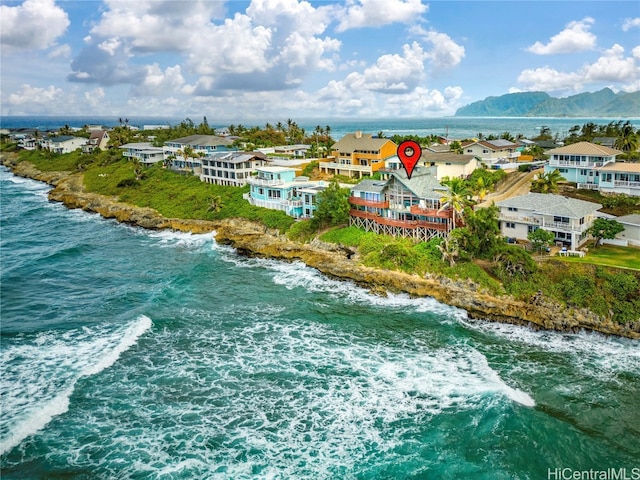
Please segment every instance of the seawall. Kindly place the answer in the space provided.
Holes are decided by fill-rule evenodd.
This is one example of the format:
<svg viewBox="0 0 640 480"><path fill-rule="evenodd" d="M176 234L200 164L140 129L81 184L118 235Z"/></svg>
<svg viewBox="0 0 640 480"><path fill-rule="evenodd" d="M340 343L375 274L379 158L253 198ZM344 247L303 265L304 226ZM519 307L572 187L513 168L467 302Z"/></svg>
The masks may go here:
<svg viewBox="0 0 640 480"><path fill-rule="evenodd" d="M636 339L640 339L640 321L623 325L584 309L568 308L541 296L530 302L520 301L508 296L492 296L470 281L454 280L445 277L412 275L402 272L372 268L361 265L337 245L316 241L306 244L291 241L276 231L269 230L264 225L240 219L209 221L165 218L153 209L137 207L120 202L114 198L85 191L81 174L71 174L67 172L41 172L28 162L19 162L12 156L2 155L2 164L11 169L14 174L45 182L55 187L49 193L49 200L61 202L70 208L78 208L126 223L148 229L168 229L196 233L216 232L216 241L234 247L239 253L288 261L301 261L327 275L344 280L350 280L379 294L389 292L403 292L416 297L430 296L443 303L465 310L470 318L522 325L538 328L569 332L586 330Z"/></svg>

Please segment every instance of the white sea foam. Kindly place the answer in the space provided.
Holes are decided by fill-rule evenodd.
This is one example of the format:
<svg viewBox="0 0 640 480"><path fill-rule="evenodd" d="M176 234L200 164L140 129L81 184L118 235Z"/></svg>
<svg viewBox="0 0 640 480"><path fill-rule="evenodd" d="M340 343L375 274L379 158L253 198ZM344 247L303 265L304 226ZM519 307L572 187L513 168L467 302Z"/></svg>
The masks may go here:
<svg viewBox="0 0 640 480"><path fill-rule="evenodd" d="M479 351L466 345L444 345L431 349L409 338L398 343L373 341L366 336L350 335L323 324L279 318L282 309L262 311L261 307L244 306L238 313L247 320L234 328L221 328L213 322L233 312L184 312L188 315L211 316L209 323L204 321L184 332L160 331L150 340L163 349L162 362L172 368L159 368L157 360L124 366L117 376L104 382L103 397L126 399L127 404L117 408L136 413L130 420L114 411L97 411L93 407L65 420L68 432L76 431L70 422L91 424L92 431L101 432L89 446L70 434L58 445L78 454L72 464L97 467L85 453L97 450L125 456L130 467L119 475L185 475L202 478L289 477L335 478L340 465L344 475L376 451L391 459L398 458L397 448L405 444L407 438L429 430L438 417L453 412L474 411L462 417L495 416L495 410L509 409L512 401L531 407L535 402L526 393L503 382ZM118 378L132 379L126 381L127 397L120 396L124 385ZM119 418L114 432L113 417Z"/></svg>
<svg viewBox="0 0 640 480"><path fill-rule="evenodd" d="M169 230L149 231L145 230L140 232L150 239L156 244L162 248L171 248L178 247L187 249L200 250L204 247L209 247L216 250L217 246L215 240L216 232L200 234L195 234L188 232L182 232Z"/></svg>
<svg viewBox="0 0 640 480"><path fill-rule="evenodd" d="M357 286L348 281L329 278L317 270L309 267L300 261L286 262L276 260L256 258L244 258L237 255L225 255L223 259L241 268L265 268L273 272L273 282L290 290L298 288L302 288L309 292L326 293L334 299L338 298L352 304L361 304L372 305L386 308L408 310L423 313L429 312L443 315L452 319L467 319L467 313L463 310L442 303L431 297L413 298L406 294L398 294L388 293L386 297L373 294L365 288Z"/></svg>
<svg viewBox="0 0 640 480"><path fill-rule="evenodd" d="M31 339L17 340L2 349L2 388L4 392L1 428L0 455L8 452L28 437L43 429L53 418L66 412L69 407L69 400L79 379L97 374L113 365L123 353L137 343L138 339L151 327L152 323L148 316L140 316L130 325L115 329L101 328L87 328L63 332L44 332Z"/></svg>

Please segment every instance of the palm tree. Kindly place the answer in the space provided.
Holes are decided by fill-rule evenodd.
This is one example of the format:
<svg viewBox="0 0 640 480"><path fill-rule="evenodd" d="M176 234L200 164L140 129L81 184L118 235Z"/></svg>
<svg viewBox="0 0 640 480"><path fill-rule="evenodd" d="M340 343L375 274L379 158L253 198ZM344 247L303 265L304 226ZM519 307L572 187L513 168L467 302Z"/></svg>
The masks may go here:
<svg viewBox="0 0 640 480"><path fill-rule="evenodd" d="M538 178L533 181L531 187L531 192L542 193L557 193L559 189L559 182L564 181L564 177L562 177L560 173L557 169L546 173L541 173Z"/></svg>
<svg viewBox="0 0 640 480"><path fill-rule="evenodd" d="M620 132L615 144L616 147L625 152L629 152L636 151L640 143L640 139L638 133L631 124L629 120L621 127Z"/></svg>
<svg viewBox="0 0 640 480"><path fill-rule="evenodd" d="M460 218L464 212L464 210L472 205L471 196L466 184L461 178L453 178L447 183L448 191L440 199L441 206L439 211L443 211L450 208L452 209L452 217L454 226L458 224L457 214Z"/></svg>
<svg viewBox="0 0 640 480"><path fill-rule="evenodd" d="M216 196L212 196L209 200L208 211L216 213L220 211L224 206L223 202L222 201L222 197L219 195L214 195Z"/></svg>
<svg viewBox="0 0 640 480"><path fill-rule="evenodd" d="M486 196L490 191L487 185L486 185L484 177L478 177L475 182L473 188L477 196L479 201L482 202Z"/></svg>

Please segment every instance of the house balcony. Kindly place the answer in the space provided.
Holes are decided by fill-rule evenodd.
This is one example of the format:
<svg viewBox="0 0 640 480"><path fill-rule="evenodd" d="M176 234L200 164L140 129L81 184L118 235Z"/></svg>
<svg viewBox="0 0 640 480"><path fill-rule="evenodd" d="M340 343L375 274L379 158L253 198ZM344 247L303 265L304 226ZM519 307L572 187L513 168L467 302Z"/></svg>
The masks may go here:
<svg viewBox="0 0 640 480"><path fill-rule="evenodd" d="M559 222L543 222L541 226L542 228L550 230L559 230L567 232L582 233L586 231L590 226L586 224L578 225L573 224L569 223Z"/></svg>
<svg viewBox="0 0 640 480"><path fill-rule="evenodd" d="M416 215L432 217L440 218L444 218L451 219L453 216L453 209L449 208L442 210L437 209L433 208L423 208L418 205L412 205L409 209L410 213Z"/></svg>
<svg viewBox="0 0 640 480"><path fill-rule="evenodd" d="M640 182L631 181L615 180L614 182L614 186L617 187L625 187L636 188L640 188Z"/></svg>
<svg viewBox="0 0 640 480"><path fill-rule="evenodd" d="M580 189L593 190L597 190L599 189L599 185L594 183L577 183L577 188Z"/></svg>
<svg viewBox="0 0 640 480"><path fill-rule="evenodd" d="M499 214L499 220L501 221L512 222L531 225L536 225L541 226L541 220L537 218L533 217L523 216L511 215Z"/></svg>
<svg viewBox="0 0 640 480"><path fill-rule="evenodd" d="M334 162L319 162L319 168L329 170L343 170L355 172L359 172L371 174L372 172L372 167L367 165L342 164Z"/></svg>
<svg viewBox="0 0 640 480"><path fill-rule="evenodd" d="M281 179L266 179L255 177L250 177L246 180L248 184L258 186L275 186L282 185L287 182Z"/></svg>
<svg viewBox="0 0 640 480"><path fill-rule="evenodd" d="M422 221L393 219L385 217L372 213L352 209L349 214L352 216L372 220L379 224L389 226L414 229L419 227L446 232L449 228L448 224Z"/></svg>
<svg viewBox="0 0 640 480"><path fill-rule="evenodd" d="M362 199L364 198L349 196L349 204L375 208L380 208L385 209L389 208L389 201L377 201Z"/></svg>
<svg viewBox="0 0 640 480"><path fill-rule="evenodd" d="M548 166L553 167L568 167L585 169L592 168L601 167L609 162L591 162L571 161L549 160Z"/></svg>

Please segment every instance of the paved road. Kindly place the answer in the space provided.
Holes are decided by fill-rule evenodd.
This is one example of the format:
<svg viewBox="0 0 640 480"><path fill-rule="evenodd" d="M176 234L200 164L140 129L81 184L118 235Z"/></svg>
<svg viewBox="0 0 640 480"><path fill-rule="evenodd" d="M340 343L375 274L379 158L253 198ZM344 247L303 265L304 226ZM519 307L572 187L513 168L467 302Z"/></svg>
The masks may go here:
<svg viewBox="0 0 640 480"><path fill-rule="evenodd" d="M530 191L531 183L536 174L540 173L541 170L537 170L532 172L515 172L511 173L505 182L495 191L486 196L484 201L478 204L477 207L484 208L488 207L494 202L498 202L514 196L524 195Z"/></svg>

